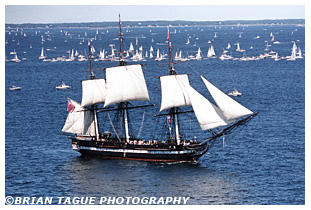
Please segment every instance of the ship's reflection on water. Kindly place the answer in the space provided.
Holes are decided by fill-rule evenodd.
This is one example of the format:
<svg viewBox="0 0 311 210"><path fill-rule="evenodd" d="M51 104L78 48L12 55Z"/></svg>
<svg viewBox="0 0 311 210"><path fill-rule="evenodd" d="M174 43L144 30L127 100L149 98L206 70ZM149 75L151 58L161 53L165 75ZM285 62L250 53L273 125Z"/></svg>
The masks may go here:
<svg viewBox="0 0 311 210"><path fill-rule="evenodd" d="M191 197L186 204L244 204L247 194L246 190L242 190L238 183L238 177L224 171L217 171L209 168L201 163L174 163L172 164L136 161L120 160L109 160L97 158L91 158L80 156L74 158L67 162L59 169L61 174L66 179L67 183L71 187L69 196L89 196L100 197L104 196L119 197Z"/></svg>

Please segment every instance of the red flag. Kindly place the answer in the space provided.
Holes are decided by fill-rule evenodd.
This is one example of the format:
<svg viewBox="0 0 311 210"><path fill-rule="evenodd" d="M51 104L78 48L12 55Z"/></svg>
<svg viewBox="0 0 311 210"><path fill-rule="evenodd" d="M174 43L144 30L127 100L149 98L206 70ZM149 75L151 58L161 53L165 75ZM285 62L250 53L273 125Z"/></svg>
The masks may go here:
<svg viewBox="0 0 311 210"><path fill-rule="evenodd" d="M73 113L72 112L74 111L75 107L76 106L72 103L71 99L68 99L67 102L67 112Z"/></svg>
<svg viewBox="0 0 311 210"><path fill-rule="evenodd" d="M172 122L171 121L169 114L167 117L167 122L168 124Z"/></svg>
<svg viewBox="0 0 311 210"><path fill-rule="evenodd" d="M168 26L167 31L168 35L167 38L169 41L169 28Z"/></svg>

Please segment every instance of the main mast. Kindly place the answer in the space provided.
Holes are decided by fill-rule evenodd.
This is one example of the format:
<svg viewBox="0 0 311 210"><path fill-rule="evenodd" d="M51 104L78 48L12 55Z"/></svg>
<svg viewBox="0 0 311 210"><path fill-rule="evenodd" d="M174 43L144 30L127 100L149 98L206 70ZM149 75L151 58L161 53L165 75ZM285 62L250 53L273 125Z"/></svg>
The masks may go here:
<svg viewBox="0 0 311 210"><path fill-rule="evenodd" d="M128 102L121 102L120 105L123 111L123 116L124 122L125 134L126 142L129 142L130 137L129 133L128 116L127 110L128 104ZM123 35L121 25L122 25L120 15L119 13L119 32L120 50L120 66L124 66L125 64L124 58L123 55Z"/></svg>
<svg viewBox="0 0 311 210"><path fill-rule="evenodd" d="M175 129L175 139L178 145L180 144L179 128L178 123L178 118L177 113L178 109L177 107L173 107L170 112L174 113L173 114L174 123ZM167 40L168 38L168 44L170 60L170 72L169 70L170 75L176 75L176 73L173 64L172 48L170 40L169 32L169 28L168 30L168 35Z"/></svg>

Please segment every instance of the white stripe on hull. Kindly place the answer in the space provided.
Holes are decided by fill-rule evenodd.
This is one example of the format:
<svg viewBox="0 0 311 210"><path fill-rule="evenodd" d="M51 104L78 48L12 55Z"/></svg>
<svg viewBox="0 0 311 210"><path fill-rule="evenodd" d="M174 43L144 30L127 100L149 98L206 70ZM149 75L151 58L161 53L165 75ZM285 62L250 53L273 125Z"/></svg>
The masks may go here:
<svg viewBox="0 0 311 210"><path fill-rule="evenodd" d="M174 154L176 155L180 154L195 153L195 151L193 150L174 151L161 151L147 150L143 150L123 149L102 148L91 147L79 146L73 143L72 148L77 151L84 150L98 151L107 152L113 152L126 153L145 154L157 154L170 155Z"/></svg>

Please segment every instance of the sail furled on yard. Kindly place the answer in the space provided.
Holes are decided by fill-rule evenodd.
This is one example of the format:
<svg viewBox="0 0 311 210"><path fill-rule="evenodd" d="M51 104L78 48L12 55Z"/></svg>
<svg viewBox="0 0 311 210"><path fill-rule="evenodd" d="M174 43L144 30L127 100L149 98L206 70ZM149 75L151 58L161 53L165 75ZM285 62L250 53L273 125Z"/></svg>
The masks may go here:
<svg viewBox="0 0 311 210"><path fill-rule="evenodd" d="M227 122L219 109L193 88L191 86L187 86L189 87L187 88L193 109L197 119L200 125L202 130L206 130L215 128L227 125L230 122Z"/></svg>
<svg viewBox="0 0 311 210"><path fill-rule="evenodd" d="M68 114L65 124L63 127L62 131L64 132L71 133L79 135L82 135L95 136L95 125L94 120L95 120L94 116L94 112L83 107L77 102L73 100L69 99L68 100L68 104L67 108Z"/></svg>
<svg viewBox="0 0 311 210"><path fill-rule="evenodd" d="M121 66L108 68L106 70L106 84L107 92L104 107L114 104L122 102L135 101L149 101L149 95L147 87L141 65L129 65L125 66Z"/></svg>
<svg viewBox="0 0 311 210"><path fill-rule="evenodd" d="M212 96L221 111L222 111L223 115L227 121L235 120L241 117L252 114L253 112L237 102L231 98L231 97L224 93L212 84L202 76L201 75L202 80Z"/></svg>
<svg viewBox="0 0 311 210"><path fill-rule="evenodd" d="M104 103L106 98L106 84L105 79L95 79L91 80L88 80L82 81L82 100L81 105L84 106L93 105L99 103Z"/></svg>
<svg viewBox="0 0 311 210"><path fill-rule="evenodd" d="M182 106L191 106L191 102L187 91L187 87L190 86L189 82L188 75L184 74L179 74L181 75L172 75L164 76L160 77L161 87L161 92L162 96L160 112L166 109Z"/></svg>

